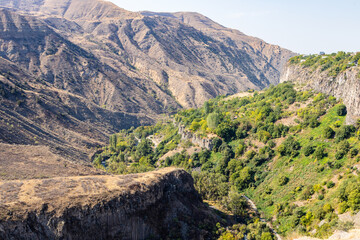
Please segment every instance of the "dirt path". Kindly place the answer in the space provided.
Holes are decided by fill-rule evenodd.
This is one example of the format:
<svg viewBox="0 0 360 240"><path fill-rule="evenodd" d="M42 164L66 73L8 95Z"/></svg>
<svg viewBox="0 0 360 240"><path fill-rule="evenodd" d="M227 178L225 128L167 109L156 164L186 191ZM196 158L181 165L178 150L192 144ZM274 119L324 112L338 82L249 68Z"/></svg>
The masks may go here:
<svg viewBox="0 0 360 240"><path fill-rule="evenodd" d="M271 223L266 221L266 219L260 217L260 221L266 223L267 225L273 233L277 239L278 240L282 240L281 236L274 230L272 225ZM257 214L258 215L260 216L260 214L257 208L255 203L249 198L247 196L243 195L243 196L246 200L251 209L255 211Z"/></svg>

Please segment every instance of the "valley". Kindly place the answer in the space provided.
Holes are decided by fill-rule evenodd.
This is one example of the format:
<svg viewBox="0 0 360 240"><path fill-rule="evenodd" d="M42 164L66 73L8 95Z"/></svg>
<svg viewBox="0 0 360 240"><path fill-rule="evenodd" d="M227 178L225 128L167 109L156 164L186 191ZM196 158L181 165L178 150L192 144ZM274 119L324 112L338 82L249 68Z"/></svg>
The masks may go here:
<svg viewBox="0 0 360 240"><path fill-rule="evenodd" d="M327 237L336 229L350 229L354 223L341 220L344 213L358 213L357 196L359 149L358 125L345 125L347 108L334 97L310 91L289 83L283 83L259 93L256 92L247 96L230 98L220 97L206 102L202 108L181 111L170 120L160 122L156 125L132 130L125 130L111 137L109 146L95 158L94 164L102 169L105 164L107 172L121 174L149 171L159 167L178 166L192 173L196 189L205 200L214 202L241 218L246 219L247 206L243 202L241 194L248 196L256 205L261 214L260 218L253 217L244 222L247 225L258 224L261 218L270 223L281 237L290 237L295 233L299 235L310 234L315 237ZM235 225L220 233L223 238L245 233L240 226ZM183 131L177 131L180 124L198 138L193 142L194 138L184 138ZM211 143L208 148L196 148L199 138ZM148 136L153 136L163 140L155 147ZM262 235L261 231L256 233L252 239ZM237 201L237 205L232 204Z"/></svg>
<svg viewBox="0 0 360 240"><path fill-rule="evenodd" d="M1 0L0 5L0 239L217 239L221 240L330 239L357 239L360 223L360 117L359 106L360 53L343 52L302 55L219 24L204 15L193 12L134 12L123 9L108 1L96 0Z"/></svg>

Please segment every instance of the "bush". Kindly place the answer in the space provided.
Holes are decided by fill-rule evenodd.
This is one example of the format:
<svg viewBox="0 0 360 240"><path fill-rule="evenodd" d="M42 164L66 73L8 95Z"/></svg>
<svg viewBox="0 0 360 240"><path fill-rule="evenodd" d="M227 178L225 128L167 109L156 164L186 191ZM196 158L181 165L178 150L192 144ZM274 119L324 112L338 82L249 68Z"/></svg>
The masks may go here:
<svg viewBox="0 0 360 240"><path fill-rule="evenodd" d="M327 188L331 188L335 186L335 183L331 181L330 181L326 184Z"/></svg>
<svg viewBox="0 0 360 240"><path fill-rule="evenodd" d="M280 155L284 156L288 156L295 157L297 156L299 152L298 151L301 147L299 142L295 140L292 136L290 136L280 145L278 149L277 149L280 154Z"/></svg>
<svg viewBox="0 0 360 240"><path fill-rule="evenodd" d="M351 147L348 141L344 140L346 141L342 141L339 145L338 150L343 151L344 151L346 155L349 151Z"/></svg>
<svg viewBox="0 0 360 240"><path fill-rule="evenodd" d="M314 153L315 150L313 146L309 145L305 147L304 150L304 154L305 156L309 156Z"/></svg>
<svg viewBox="0 0 360 240"><path fill-rule="evenodd" d="M223 141L219 138L214 138L212 141L213 146L213 150L214 152L218 152L221 145L222 145Z"/></svg>
<svg viewBox="0 0 360 240"><path fill-rule="evenodd" d="M276 145L276 143L274 141L270 140L269 142L268 140L268 145L270 148L274 148Z"/></svg>
<svg viewBox="0 0 360 240"><path fill-rule="evenodd" d="M335 133L335 132L331 127L327 126L324 130L324 136L325 138L330 139L334 137Z"/></svg>
<svg viewBox="0 0 360 240"><path fill-rule="evenodd" d="M325 147L323 146L318 146L315 151L314 154L317 159L320 160L327 156L326 152L325 151Z"/></svg>
<svg viewBox="0 0 360 240"><path fill-rule="evenodd" d="M312 117L309 121L309 125L311 128L315 128L319 126L320 124L320 123L317 119L317 117Z"/></svg>
<svg viewBox="0 0 360 240"><path fill-rule="evenodd" d="M352 150L351 148L350 155L352 158L353 158L358 155L359 150L355 148L353 148Z"/></svg>
<svg viewBox="0 0 360 240"><path fill-rule="evenodd" d="M337 151L336 155L335 153L335 158L338 160L342 159L344 157L345 153L344 151Z"/></svg>
<svg viewBox="0 0 360 240"><path fill-rule="evenodd" d="M334 210L330 204L328 203L326 204L324 204L323 209L324 212L329 213L334 211Z"/></svg>
<svg viewBox="0 0 360 240"><path fill-rule="evenodd" d="M279 186L283 186L287 184L289 180L289 178L285 176L281 176L279 179Z"/></svg>
<svg viewBox="0 0 360 240"><path fill-rule="evenodd" d="M301 197L302 200L307 200L311 198L311 197L315 192L313 188L313 186L309 185L311 186L306 187L303 191Z"/></svg>
<svg viewBox="0 0 360 240"><path fill-rule="evenodd" d="M338 106L337 110L337 114L340 116L345 116L347 113L347 109L345 105L343 104L342 104Z"/></svg>
<svg viewBox="0 0 360 240"><path fill-rule="evenodd" d="M336 141L339 142L343 140L347 139L351 137L351 133L352 133L356 130L354 129L350 126L342 126L336 133L335 138L336 136Z"/></svg>

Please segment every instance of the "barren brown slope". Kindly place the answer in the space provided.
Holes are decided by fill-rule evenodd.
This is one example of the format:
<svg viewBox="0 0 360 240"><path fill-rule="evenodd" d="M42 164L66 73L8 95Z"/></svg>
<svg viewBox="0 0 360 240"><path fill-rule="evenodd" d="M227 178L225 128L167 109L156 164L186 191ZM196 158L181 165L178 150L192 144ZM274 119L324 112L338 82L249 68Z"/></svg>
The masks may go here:
<svg viewBox="0 0 360 240"><path fill-rule="evenodd" d="M201 105L205 100L220 94L234 93L249 88L263 88L269 84L277 82L282 61L290 56L292 52L268 44L258 39L246 36L234 30L224 28L208 19L206 23L201 26L193 21L184 20L184 15L175 18L165 18L159 15L147 17L121 9L108 2L92 0L83 1L77 0L58 2L48 0L37 2L37 7L28 7L35 2L29 0L20 2L9 0L4 6L35 12L46 16L52 15L72 21L82 28L82 37L77 34L68 34L70 39L74 42L81 41L81 45L87 49L92 48L92 52L98 57L118 68L125 63L115 53L125 57L126 61L136 68L136 72L148 78L169 89L178 101L185 107L195 107ZM52 18L47 21L65 34L71 32L53 22L58 21ZM198 14L185 14L187 18L204 17ZM105 55L101 48L105 48ZM83 37L87 34L88 39ZM91 42L88 41L91 36Z"/></svg>
<svg viewBox="0 0 360 240"><path fill-rule="evenodd" d="M72 43L54 31L46 23L31 16L26 16L7 10L0 10L0 103L0 133L1 141L8 143L50 146L52 151L72 160L80 160L87 161L97 147L107 142L108 135L121 129L149 123L159 114L167 111L167 105L176 109L178 105L169 94L160 89L154 82L144 79L132 79L119 69L116 70L103 63L91 53Z"/></svg>
<svg viewBox="0 0 360 240"><path fill-rule="evenodd" d="M280 47L280 46L269 44L258 38L246 35L238 30L225 27L198 13L192 12L162 13L146 12L142 12L143 15L148 16L160 16L177 19L179 21L191 26L209 36L222 42L226 43L227 46L235 47L246 52L254 62L256 66L266 77L273 84L279 83L279 77L288 59L296 54L288 50Z"/></svg>
<svg viewBox="0 0 360 240"><path fill-rule="evenodd" d="M167 239L171 238L190 239L209 239L217 220L208 208L204 206L193 186L191 175L182 170L169 168L147 173L119 176L93 176L58 178L38 180L8 181L0 181L0 239L123 239Z"/></svg>
<svg viewBox="0 0 360 240"><path fill-rule="evenodd" d="M127 11L105 1L89 0L2 0L0 6L7 8L0 11L0 69L5 95L1 97L2 122L0 124L2 142L10 143L49 145L54 152L64 154L67 158L86 160L96 147L106 141L108 135L121 129L152 122L162 114L167 114L182 107L197 107L207 100L221 94L231 94L251 88L260 89L276 82L281 68L281 60L289 56L292 52L268 44L258 39L246 36L237 31L225 28L198 14L175 14L174 17L148 16ZM13 88L19 90L17 95L12 95Z"/></svg>

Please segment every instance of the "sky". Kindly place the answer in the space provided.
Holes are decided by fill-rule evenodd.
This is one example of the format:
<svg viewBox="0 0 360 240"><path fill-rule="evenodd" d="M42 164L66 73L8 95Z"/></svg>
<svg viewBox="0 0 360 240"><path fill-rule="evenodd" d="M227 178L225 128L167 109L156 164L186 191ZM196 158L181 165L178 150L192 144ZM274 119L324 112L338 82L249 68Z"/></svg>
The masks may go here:
<svg viewBox="0 0 360 240"><path fill-rule="evenodd" d="M359 29L360 21L360 0L109 0L126 10L135 11L176 12L181 11L199 12L226 27L234 28L248 35L257 37L262 39L269 43L278 45L298 53L305 54L318 53L322 51L329 53L340 51L353 52L360 51L360 33Z"/></svg>

